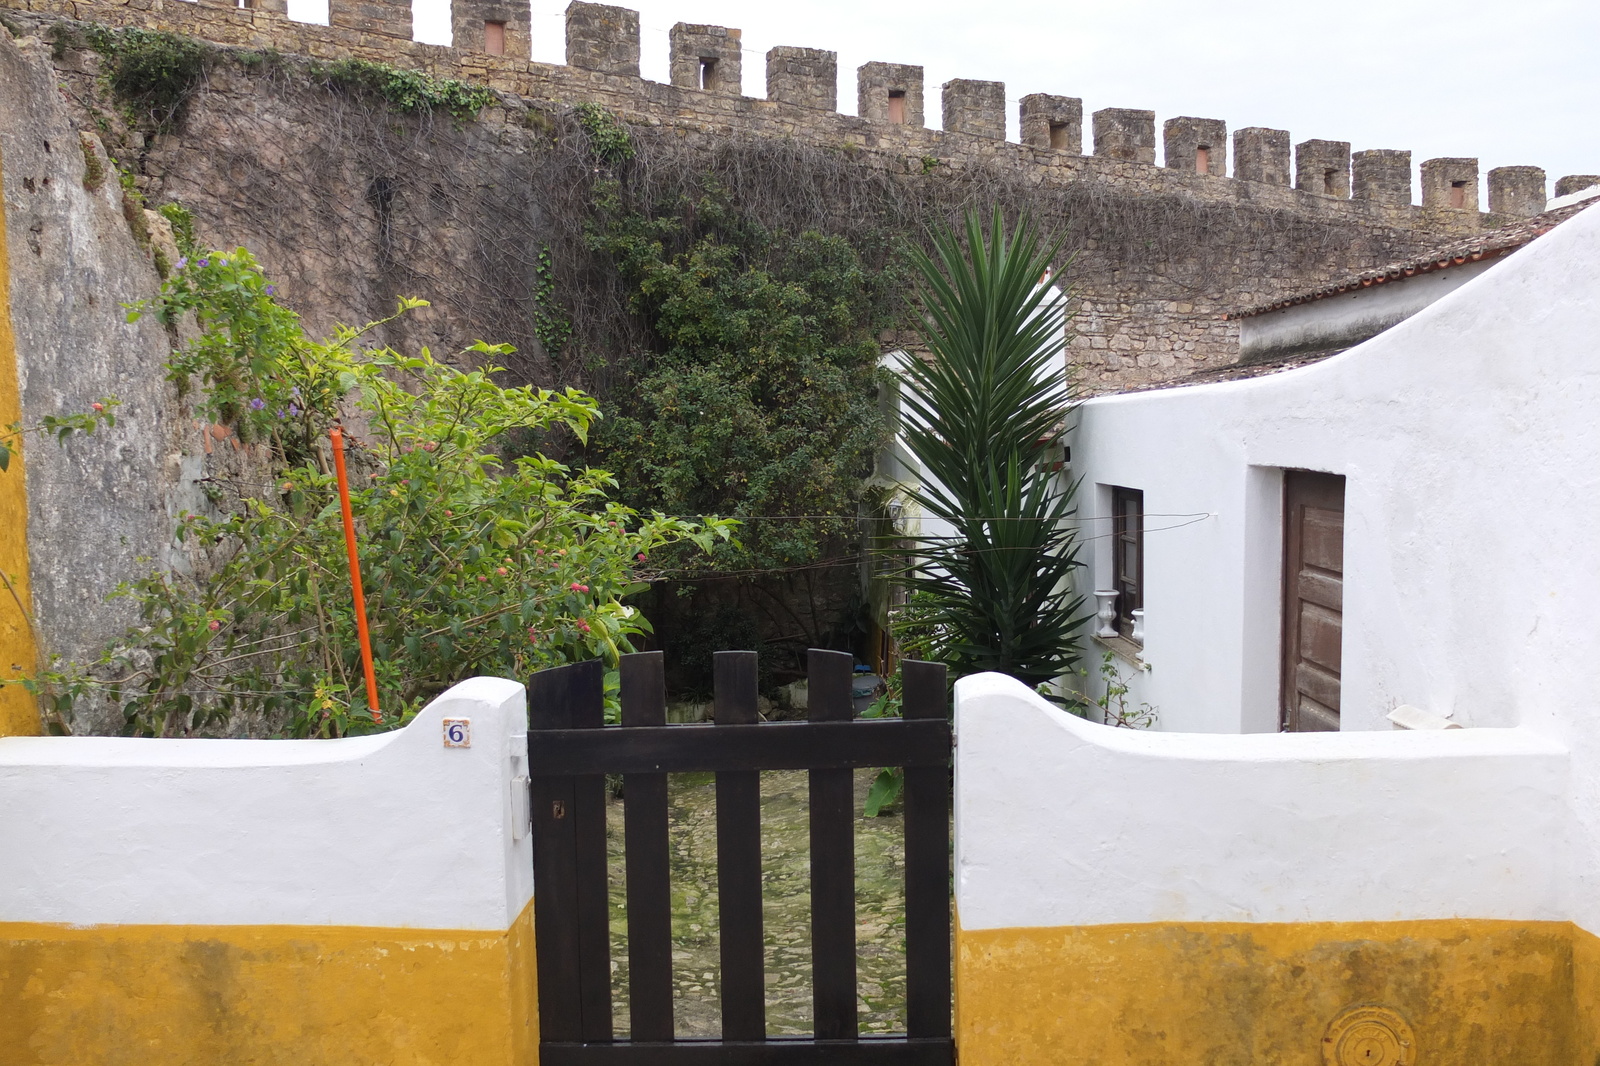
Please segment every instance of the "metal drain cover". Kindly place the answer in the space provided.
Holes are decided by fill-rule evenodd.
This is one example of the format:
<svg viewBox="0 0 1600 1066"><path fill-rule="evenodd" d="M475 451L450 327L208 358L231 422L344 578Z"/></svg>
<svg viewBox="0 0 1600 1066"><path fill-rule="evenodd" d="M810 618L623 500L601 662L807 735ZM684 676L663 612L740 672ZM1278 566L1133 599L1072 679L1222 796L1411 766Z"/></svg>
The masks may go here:
<svg viewBox="0 0 1600 1066"><path fill-rule="evenodd" d="M1331 1022L1323 1039L1324 1063L1328 1066L1411 1066L1416 1057L1415 1038L1410 1026L1398 1012L1386 1007L1366 1005L1347 1008Z"/></svg>

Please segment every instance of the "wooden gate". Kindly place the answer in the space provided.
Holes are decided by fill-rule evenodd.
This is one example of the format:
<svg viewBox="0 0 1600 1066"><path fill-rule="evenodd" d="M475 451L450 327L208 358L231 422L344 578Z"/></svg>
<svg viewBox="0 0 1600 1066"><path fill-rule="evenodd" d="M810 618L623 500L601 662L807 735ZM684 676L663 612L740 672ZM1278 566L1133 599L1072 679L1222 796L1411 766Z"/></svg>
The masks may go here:
<svg viewBox="0 0 1600 1066"><path fill-rule="evenodd" d="M1281 700L1284 731L1336 731L1340 729L1341 683L1343 544L1345 480L1343 476L1289 469L1284 482L1285 549Z"/></svg>
<svg viewBox="0 0 1600 1066"><path fill-rule="evenodd" d="M936 663L904 662L904 719L852 720L852 657L845 652L810 651L808 722L760 722L757 710L757 660L754 652L720 652L715 657L714 725L666 725L662 659L659 651L621 657L621 726L603 724L603 672L596 661L536 673L528 686L541 1062L544 1066L811 1064L907 1064L948 1066L952 1064L948 766L951 750L944 666ZM853 768L904 766L907 1035L860 1037L857 1022ZM814 1038L767 1038L761 890L759 772L810 770L810 844ZM715 771L722 1034L719 1040L677 1039L674 1032L667 772ZM607 773L623 774L630 1039L614 1039L606 872L605 779Z"/></svg>

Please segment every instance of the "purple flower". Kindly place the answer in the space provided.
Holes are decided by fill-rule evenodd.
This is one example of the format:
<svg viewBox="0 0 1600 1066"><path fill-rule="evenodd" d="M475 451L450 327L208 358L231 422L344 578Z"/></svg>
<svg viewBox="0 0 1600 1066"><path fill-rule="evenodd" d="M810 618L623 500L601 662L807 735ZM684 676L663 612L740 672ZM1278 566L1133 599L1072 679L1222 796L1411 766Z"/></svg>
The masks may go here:
<svg viewBox="0 0 1600 1066"><path fill-rule="evenodd" d="M265 293L270 296L275 294L275 286L270 284L265 287Z"/></svg>
<svg viewBox="0 0 1600 1066"><path fill-rule="evenodd" d="M280 408L275 412L277 417L282 420L287 416L284 410Z"/></svg>
<svg viewBox="0 0 1600 1066"><path fill-rule="evenodd" d="M300 411L296 404L292 403L289 405L288 412L290 417L296 417L299 415Z"/></svg>
<svg viewBox="0 0 1600 1066"><path fill-rule="evenodd" d="M265 408L266 404L264 399L258 397L251 400L249 405L252 410L260 411Z"/></svg>
<svg viewBox="0 0 1600 1066"><path fill-rule="evenodd" d="M176 269L180 271L184 269L188 262L187 257L180 257L176 265Z"/></svg>
<svg viewBox="0 0 1600 1066"><path fill-rule="evenodd" d="M202 268L208 266L209 260L205 258L201 258L197 263L197 266L202 267Z"/></svg>
<svg viewBox="0 0 1600 1066"><path fill-rule="evenodd" d="M291 391L293 396L297 399L300 398L301 394L298 386L294 386Z"/></svg>

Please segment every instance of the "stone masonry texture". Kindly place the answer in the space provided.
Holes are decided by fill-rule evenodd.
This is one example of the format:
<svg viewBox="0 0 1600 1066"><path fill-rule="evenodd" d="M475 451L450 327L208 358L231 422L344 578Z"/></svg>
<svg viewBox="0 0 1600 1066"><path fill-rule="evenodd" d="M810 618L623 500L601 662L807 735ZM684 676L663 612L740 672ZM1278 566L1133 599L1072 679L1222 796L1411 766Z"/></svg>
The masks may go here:
<svg viewBox="0 0 1600 1066"><path fill-rule="evenodd" d="M1587 174L1585 175L1569 175L1559 178L1556 183L1554 195L1558 197L1565 196L1600 184L1600 175Z"/></svg>
<svg viewBox="0 0 1600 1066"><path fill-rule="evenodd" d="M1133 109L1106 108L1093 113L1094 156L1146 164L1155 164L1155 116L1153 111Z"/></svg>
<svg viewBox="0 0 1600 1066"><path fill-rule="evenodd" d="M1290 131L1248 126L1235 131L1233 137L1234 163L1234 176L1238 179L1282 186L1290 185Z"/></svg>
<svg viewBox="0 0 1600 1066"><path fill-rule="evenodd" d="M568 7L566 15L566 57L569 66L602 73L637 77L639 73L640 45L640 29L638 12L629 9L574 0Z"/></svg>
<svg viewBox="0 0 1600 1066"><path fill-rule="evenodd" d="M1351 146L1348 142L1315 139L1302 142L1295 149L1296 171L1296 189L1341 199L1349 199L1351 190L1350 184Z"/></svg>
<svg viewBox="0 0 1600 1066"><path fill-rule="evenodd" d="M1411 152L1400 150L1375 149L1353 153L1352 158L1352 195L1356 199L1399 205L1409 205L1412 201L1412 175Z"/></svg>
<svg viewBox="0 0 1600 1066"><path fill-rule="evenodd" d="M1547 199L1546 193L1547 175L1542 168L1527 166L1505 166L1488 171L1489 209L1490 213L1520 217L1527 217L1544 212Z"/></svg>
<svg viewBox="0 0 1600 1066"><path fill-rule="evenodd" d="M1427 208L1450 208L1477 211L1479 203L1478 174L1480 162L1475 158L1455 157L1443 157L1423 161L1420 167L1422 191L1422 207Z"/></svg>
<svg viewBox="0 0 1600 1066"><path fill-rule="evenodd" d="M833 112L837 106L837 54L832 51L791 46L778 46L769 50L766 58L767 98L775 102Z"/></svg>
<svg viewBox="0 0 1600 1066"><path fill-rule="evenodd" d="M1174 117L1163 124L1164 164L1167 168L1180 169L1222 177L1227 176L1227 141L1226 124L1223 120L1188 117ZM1202 172L1199 162L1201 150L1205 153L1206 165Z"/></svg>
<svg viewBox="0 0 1600 1066"><path fill-rule="evenodd" d="M494 21L504 25L504 54L507 58L526 60L530 57L531 45L530 11L527 5L513 0L452 0L453 47L462 51L484 52L486 24Z"/></svg>
<svg viewBox="0 0 1600 1066"><path fill-rule="evenodd" d="M921 128L924 124L924 67L873 61L858 67L858 115L871 122L889 123L894 110L891 99L897 97L903 101L903 125Z"/></svg>
<svg viewBox="0 0 1600 1066"><path fill-rule="evenodd" d="M528 250L556 240L571 178L547 176L551 132L578 102L602 105L622 119L643 156L670 150L691 171L731 157L749 174L773 174L759 195L793 225L850 233L874 217L849 215L886 197L935 206L1010 188L1076 253L1067 278L1079 300L1072 354L1086 391L1096 392L1157 382L1230 362L1237 356L1237 326L1226 314L1326 280L1404 258L1487 225L1474 212L1425 212L1409 205L1335 199L1266 182L1225 180L1154 166L1154 113L1113 109L1097 115L1097 156L1046 148L1035 124L1027 144L922 129L920 68L868 63L861 80L871 98L864 117L841 115L830 108L832 55L807 49L774 49L768 60L776 91L770 101L683 89L636 78L636 18L625 9L574 3L569 38L585 65L553 65L395 40L385 35L294 22L269 12L171 3L158 10L80 0L1 0L24 32L42 34L65 15L188 34L231 48L279 50L289 63L351 55L489 85L501 100L473 122L457 123L398 116L330 92L315 79L273 76L220 61L195 96L180 127L152 139L130 131L113 147L152 204L178 198L195 212L202 240L217 246L248 245L314 332L389 314L396 293L428 297L433 306L388 330L385 342L453 352L481 336L516 344L541 385L558 382L529 326L537 282ZM90 107L110 114L91 49L66 49L56 68L85 128L95 128ZM1027 112L1045 125L1082 113L1074 100L1056 97ZM884 128L888 90L905 91L907 126Z"/></svg>
<svg viewBox="0 0 1600 1066"><path fill-rule="evenodd" d="M409 41L412 36L412 12L409 0L329 0L329 25L335 28L379 35L386 35Z"/></svg>
<svg viewBox="0 0 1600 1066"><path fill-rule="evenodd" d="M679 22L670 30L670 79L674 86L739 96L742 92L742 31L718 26L686 24Z"/></svg>
<svg viewBox="0 0 1600 1066"><path fill-rule="evenodd" d="M1082 154L1082 99L1046 94L1028 94L1019 101L1021 143L1037 149L1052 149L1078 155Z"/></svg>
<svg viewBox="0 0 1600 1066"><path fill-rule="evenodd" d="M956 79L942 85L942 111L944 131L969 134L1001 140L1005 139L1005 86L1003 82Z"/></svg>

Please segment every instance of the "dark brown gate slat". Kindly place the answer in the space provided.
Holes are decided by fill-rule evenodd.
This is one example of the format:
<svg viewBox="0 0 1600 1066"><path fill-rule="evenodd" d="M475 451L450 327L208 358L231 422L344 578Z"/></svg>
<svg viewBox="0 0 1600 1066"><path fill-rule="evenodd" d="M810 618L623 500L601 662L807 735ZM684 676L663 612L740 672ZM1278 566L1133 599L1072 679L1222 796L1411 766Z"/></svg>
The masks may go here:
<svg viewBox="0 0 1600 1066"><path fill-rule="evenodd" d="M856 949L853 770L847 768L811 770L809 780L810 861L814 1031L819 1039L851 1039L858 1035ZM808 716L811 721L850 721L853 717L851 690L854 658L846 652L815 650L808 651Z"/></svg>
<svg viewBox="0 0 1600 1066"><path fill-rule="evenodd" d="M576 863L579 900L578 940L580 949L582 1038L585 1042L604 1042L614 1039L611 992L608 870L606 839L606 787L603 773L574 777ZM604 675L602 665L596 660L582 677L571 714L573 729L601 729L604 725Z"/></svg>
<svg viewBox="0 0 1600 1066"><path fill-rule="evenodd" d="M540 1050L540 1066L951 1066L953 1058L949 1039L868 1038L857 1041L815 1041L778 1038L766 1041L686 1041L636 1044L628 1042L592 1046L543 1043Z"/></svg>
<svg viewBox="0 0 1600 1066"><path fill-rule="evenodd" d="M588 887L579 876L577 777L534 775L530 785L535 862L537 969L542 1038L554 1041L584 1040L589 1029L583 1023L583 981L581 923L571 917L583 914L582 897ZM599 692L604 679L598 662L574 664L533 674L527 686L531 730L575 728L575 710L590 701L590 690ZM530 763L537 742L536 735L530 738Z"/></svg>
<svg viewBox="0 0 1600 1066"><path fill-rule="evenodd" d="M716 775L719 925L723 1038L732 1041L762 1041L766 1035L760 854L760 783L758 770L719 771ZM753 652L727 651L714 654L714 714L716 725L753 724L758 720L757 703L758 690L757 655Z"/></svg>
<svg viewBox="0 0 1600 1066"><path fill-rule="evenodd" d="M624 775L624 817L628 940L630 1037L635 1041L669 1041L674 1037L668 801L668 779L663 773L636 773ZM620 665L621 720L623 728L665 725L665 689L662 651L622 655Z"/></svg>
<svg viewBox="0 0 1600 1066"><path fill-rule="evenodd" d="M906 766L904 790L907 974L907 1032L911 1038L949 1038L951 1034L951 956L949 802L948 768L941 766ZM904 718L947 720L948 706L945 665L909 660L902 663Z"/></svg>

